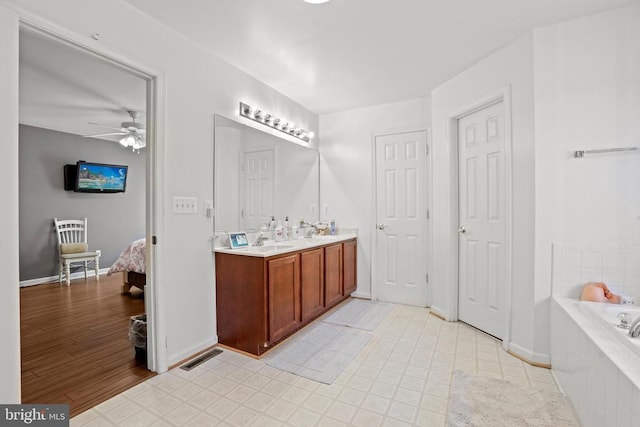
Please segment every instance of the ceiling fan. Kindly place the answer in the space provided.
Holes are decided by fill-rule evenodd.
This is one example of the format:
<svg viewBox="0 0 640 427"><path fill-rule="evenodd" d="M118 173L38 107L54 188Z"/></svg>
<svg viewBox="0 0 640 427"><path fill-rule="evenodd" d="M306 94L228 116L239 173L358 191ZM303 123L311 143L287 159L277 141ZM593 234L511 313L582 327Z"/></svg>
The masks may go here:
<svg viewBox="0 0 640 427"><path fill-rule="evenodd" d="M133 151L138 151L146 146L145 130L144 125L136 121L140 116L140 112L131 110L127 111L131 118L131 121L122 122L120 128L105 125L97 123L89 122L89 124L99 126L117 131L118 132L113 132L100 134L84 135L84 137L93 137L116 136L122 135L124 137L119 140L119 143L126 148L131 147Z"/></svg>

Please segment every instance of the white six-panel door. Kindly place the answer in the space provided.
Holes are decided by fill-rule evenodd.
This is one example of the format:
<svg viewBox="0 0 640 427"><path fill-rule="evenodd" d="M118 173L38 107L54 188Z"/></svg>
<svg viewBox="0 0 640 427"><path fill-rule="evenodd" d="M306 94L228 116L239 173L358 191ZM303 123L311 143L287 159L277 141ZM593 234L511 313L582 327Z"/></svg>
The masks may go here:
<svg viewBox="0 0 640 427"><path fill-rule="evenodd" d="M377 300L422 306L427 306L427 203L427 186L426 131L408 133L380 136L375 138L376 160L376 219L375 294Z"/></svg>
<svg viewBox="0 0 640 427"><path fill-rule="evenodd" d="M244 176L243 185L243 204L241 214L241 227L243 231L259 231L262 224L269 224L270 219L274 212L274 154L273 150L264 150L243 153L243 164L242 168Z"/></svg>
<svg viewBox="0 0 640 427"><path fill-rule="evenodd" d="M459 319L499 338L503 338L505 315L506 269L505 236L506 232L505 211L506 207L505 172L505 144L504 103L499 102L458 120L459 176L459 286L458 315Z"/></svg>

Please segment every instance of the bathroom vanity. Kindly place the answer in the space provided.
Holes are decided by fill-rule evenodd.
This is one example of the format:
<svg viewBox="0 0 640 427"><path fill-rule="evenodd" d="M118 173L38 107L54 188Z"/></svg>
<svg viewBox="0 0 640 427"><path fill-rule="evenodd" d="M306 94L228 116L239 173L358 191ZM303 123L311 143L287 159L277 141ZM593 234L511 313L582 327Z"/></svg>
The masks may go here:
<svg viewBox="0 0 640 427"><path fill-rule="evenodd" d="M357 242L355 234L334 236L318 236L314 238L273 243L263 246L255 246L239 249L215 249L218 340L222 344L258 356L350 296L356 289Z"/></svg>

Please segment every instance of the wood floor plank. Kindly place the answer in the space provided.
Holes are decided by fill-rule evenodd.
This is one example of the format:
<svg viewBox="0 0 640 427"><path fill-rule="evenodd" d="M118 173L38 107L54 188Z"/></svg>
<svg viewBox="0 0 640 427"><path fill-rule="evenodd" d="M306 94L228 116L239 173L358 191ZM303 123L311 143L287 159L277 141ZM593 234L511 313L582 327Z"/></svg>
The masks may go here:
<svg viewBox="0 0 640 427"><path fill-rule="evenodd" d="M122 278L118 275L114 277L102 277L98 283L91 279L86 282L82 279L73 281L70 287L53 283L24 288L20 289L21 317L22 398L24 403L68 403L73 416L155 375L146 369L144 361L136 360L128 335L130 317L144 312L143 292L135 291L130 295L120 295Z"/></svg>

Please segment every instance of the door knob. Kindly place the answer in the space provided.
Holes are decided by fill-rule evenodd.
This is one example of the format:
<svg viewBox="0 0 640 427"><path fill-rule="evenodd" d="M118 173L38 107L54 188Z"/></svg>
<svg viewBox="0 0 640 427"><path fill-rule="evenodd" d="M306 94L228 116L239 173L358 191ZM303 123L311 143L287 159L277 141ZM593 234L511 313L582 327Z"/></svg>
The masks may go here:
<svg viewBox="0 0 640 427"><path fill-rule="evenodd" d="M457 230L460 234L465 234L466 232L466 230L464 226L460 226Z"/></svg>
<svg viewBox="0 0 640 427"><path fill-rule="evenodd" d="M388 225L382 224L378 224L377 227L380 230L384 230L387 226Z"/></svg>

